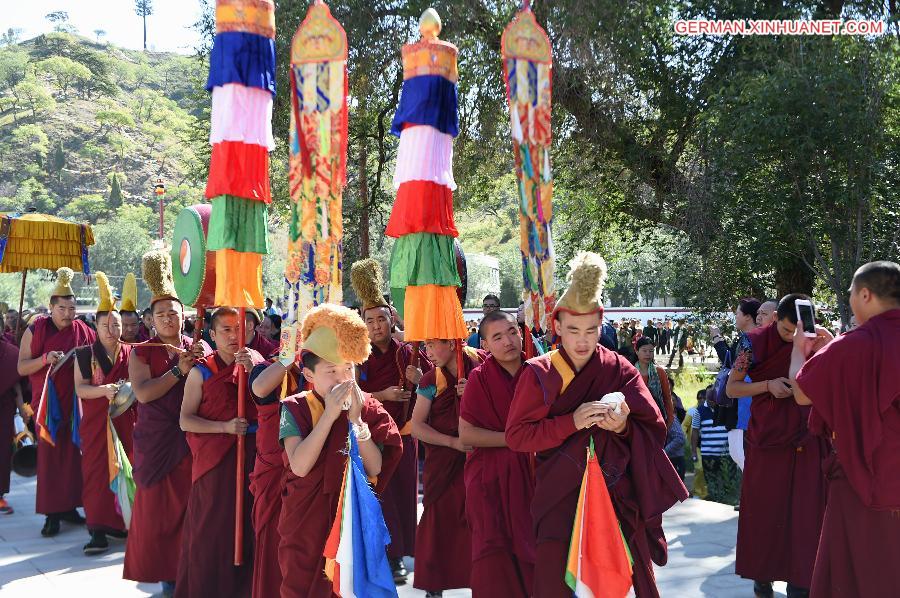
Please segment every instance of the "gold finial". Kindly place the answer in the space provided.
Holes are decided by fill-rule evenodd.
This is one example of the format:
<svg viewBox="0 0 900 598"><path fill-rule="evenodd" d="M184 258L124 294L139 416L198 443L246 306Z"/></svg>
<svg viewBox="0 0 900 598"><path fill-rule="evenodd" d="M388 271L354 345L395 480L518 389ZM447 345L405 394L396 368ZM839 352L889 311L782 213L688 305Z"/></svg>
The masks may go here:
<svg viewBox="0 0 900 598"><path fill-rule="evenodd" d="M433 8L429 8L421 15L419 23L419 29L423 39L431 40L437 38L442 28L442 23L439 15Z"/></svg>

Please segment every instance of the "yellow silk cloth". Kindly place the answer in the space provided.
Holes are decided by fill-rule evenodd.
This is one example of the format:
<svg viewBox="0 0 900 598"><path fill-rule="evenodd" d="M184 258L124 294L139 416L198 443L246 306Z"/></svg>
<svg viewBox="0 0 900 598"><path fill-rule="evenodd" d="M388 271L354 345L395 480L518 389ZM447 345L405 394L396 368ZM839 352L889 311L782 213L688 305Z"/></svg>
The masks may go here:
<svg viewBox="0 0 900 598"><path fill-rule="evenodd" d="M44 268L54 270L61 267L68 267L77 272L83 271L82 254L82 225L44 214L29 214L15 215L9 212L0 212L0 236L6 236L5 240L6 244L0 264L0 273L18 272L23 270ZM84 224L84 243L86 247L94 244L94 237L90 226Z"/></svg>

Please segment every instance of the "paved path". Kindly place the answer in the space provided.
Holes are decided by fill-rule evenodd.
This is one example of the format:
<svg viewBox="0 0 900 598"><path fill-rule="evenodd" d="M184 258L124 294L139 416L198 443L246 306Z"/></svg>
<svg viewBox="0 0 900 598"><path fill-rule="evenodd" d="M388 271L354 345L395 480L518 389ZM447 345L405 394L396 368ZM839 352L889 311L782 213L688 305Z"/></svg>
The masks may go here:
<svg viewBox="0 0 900 598"><path fill-rule="evenodd" d="M61 534L49 539L39 536L44 517L34 514L35 479L22 479L13 475L12 491L7 498L17 511L12 515L0 516L0 596L32 598L63 595L68 598L147 597L160 591L156 584L139 584L121 579L125 542L110 539L111 551L98 557L85 557L80 548L89 539L84 528L63 523ZM734 562L737 515L730 506L692 499L675 507L665 515L665 529L669 544L669 564L657 570L658 583L662 596L675 598L700 597L729 598L753 598L752 583L734 576ZM400 588L400 597L424 596L423 592L412 589L411 584ZM469 590L445 592L447 598L470 596ZM784 596L784 584L776 584L780 596Z"/></svg>

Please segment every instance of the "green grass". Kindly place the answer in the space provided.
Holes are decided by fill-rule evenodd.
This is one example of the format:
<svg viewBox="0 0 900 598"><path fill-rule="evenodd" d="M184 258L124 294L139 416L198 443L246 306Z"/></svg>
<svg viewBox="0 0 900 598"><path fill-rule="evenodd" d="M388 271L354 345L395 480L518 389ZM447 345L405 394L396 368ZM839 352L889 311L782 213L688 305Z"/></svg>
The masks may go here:
<svg viewBox="0 0 900 598"><path fill-rule="evenodd" d="M715 374L702 369L686 368L679 372L674 372L673 377L675 381L675 391L682 400L684 408L687 409L696 405L696 396L698 391L713 383L715 379Z"/></svg>

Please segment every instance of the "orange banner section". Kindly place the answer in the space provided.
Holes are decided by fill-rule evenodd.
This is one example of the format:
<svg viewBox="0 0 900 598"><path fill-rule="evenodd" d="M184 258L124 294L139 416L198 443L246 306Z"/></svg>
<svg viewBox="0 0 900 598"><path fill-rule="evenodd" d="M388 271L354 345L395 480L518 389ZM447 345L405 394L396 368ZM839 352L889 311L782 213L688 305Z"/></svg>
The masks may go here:
<svg viewBox="0 0 900 598"><path fill-rule="evenodd" d="M426 285L424 286L410 286L406 288L404 305L405 323L405 342L424 341L430 339L464 339L468 337L456 286L446 286Z"/></svg>
<svg viewBox="0 0 900 598"><path fill-rule="evenodd" d="M220 250L215 252L216 256L216 281L215 304L220 306L249 307L260 308L264 307L264 297L262 287L262 254L237 252L232 250Z"/></svg>

